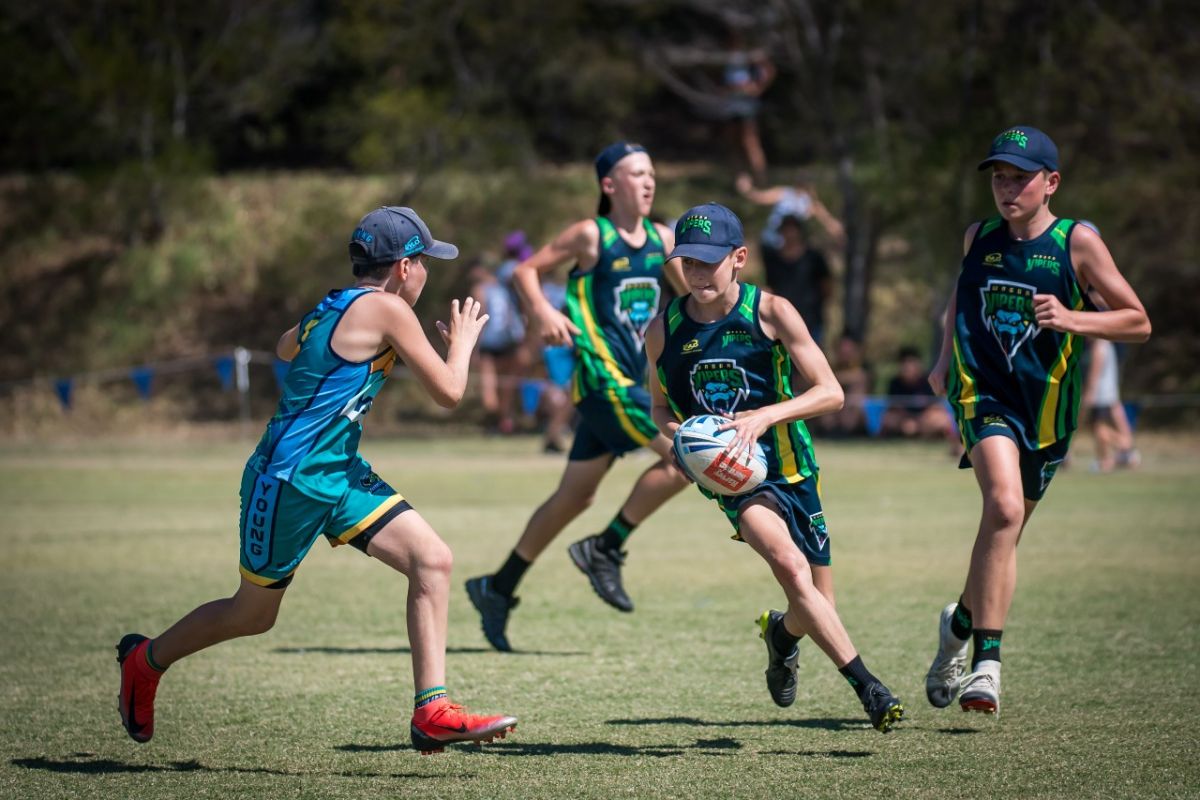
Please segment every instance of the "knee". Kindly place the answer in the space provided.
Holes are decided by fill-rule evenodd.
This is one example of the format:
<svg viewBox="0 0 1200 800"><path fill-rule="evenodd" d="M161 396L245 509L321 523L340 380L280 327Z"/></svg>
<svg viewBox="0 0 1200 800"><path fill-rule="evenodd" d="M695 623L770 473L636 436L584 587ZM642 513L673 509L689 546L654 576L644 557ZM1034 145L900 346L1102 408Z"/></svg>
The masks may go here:
<svg viewBox="0 0 1200 800"><path fill-rule="evenodd" d="M449 546L439 539L420 554L415 576L418 581L425 585L448 585L453 565L453 554Z"/></svg>
<svg viewBox="0 0 1200 800"><path fill-rule="evenodd" d="M239 609L233 620L235 630L238 636L251 636L263 634L272 629L277 619L278 607L267 609Z"/></svg>
<svg viewBox="0 0 1200 800"><path fill-rule="evenodd" d="M1019 491L992 492L985 497L983 514L986 526L993 530L1019 529L1024 519L1025 509L1023 497Z"/></svg>
<svg viewBox="0 0 1200 800"><path fill-rule="evenodd" d="M592 505L595 500L595 491L583 491L575 490L561 486L552 499L554 504L558 509L566 511L576 515Z"/></svg>

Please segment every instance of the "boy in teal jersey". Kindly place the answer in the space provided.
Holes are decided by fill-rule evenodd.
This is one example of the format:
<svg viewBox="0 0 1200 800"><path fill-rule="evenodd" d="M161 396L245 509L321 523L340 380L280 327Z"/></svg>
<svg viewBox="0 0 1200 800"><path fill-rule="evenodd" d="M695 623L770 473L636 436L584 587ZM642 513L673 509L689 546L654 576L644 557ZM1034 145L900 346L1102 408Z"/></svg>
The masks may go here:
<svg viewBox="0 0 1200 800"><path fill-rule="evenodd" d="M452 302L449 324L437 323L449 352L444 362L427 340L413 309L427 279L424 258L453 259L458 248L433 238L424 222L409 208L383 207L364 216L348 243L356 281L351 288L333 291L278 340L277 355L291 362L278 409L244 471L241 495L241 584L234 596L199 606L154 640L128 633L117 646L122 678L118 704L126 731L138 742L147 742L153 734L154 697L162 672L179 659L228 639L263 633L271 628L294 571L317 538L324 535L331 544L348 544L404 574L409 580L407 619L416 691L410 730L413 746L424 753L440 751L447 742L490 740L515 728L515 716L476 716L449 702L445 688L445 656L451 552L426 521L357 454L361 422L399 355L438 404L451 409L462 399L472 350L487 319L474 299Z"/></svg>
<svg viewBox="0 0 1200 800"><path fill-rule="evenodd" d="M672 438L681 421L699 414L715 414L732 418L723 428L736 431L727 449L734 458L758 442L767 458L768 474L761 486L742 496L721 496L700 490L719 504L736 532L734 538L746 542L767 562L788 600L787 612L766 611L758 621L768 651L767 686L774 702L783 708L795 702L799 639L808 634L851 684L875 728L886 733L903 718L903 705L864 665L835 610L827 525L819 495L819 472L804 419L841 409L844 395L829 365L795 308L787 300L738 281L747 257L740 220L726 207L712 203L689 209L676 224L675 248L667 258L680 261L690 293L676 300L650 324L646 340L647 356L657 373L657 388L653 393L653 418L664 435ZM792 387L793 366L810 388L796 394Z"/></svg>
<svg viewBox="0 0 1200 800"><path fill-rule="evenodd" d="M957 697L963 709L995 714L999 709L1001 637L1016 585L1016 550L1024 528L1066 454L1076 424L1080 392L1079 357L1085 336L1121 341L1146 341L1151 323L1137 295L1122 276L1100 236L1086 226L1055 217L1048 205L1060 184L1057 146L1044 132L1028 126L1013 126L997 136L979 170L991 168L991 188L999 216L971 225L965 233L963 266L945 316L945 334L940 357L929 376L932 387L952 403L966 453L960 466L973 468L983 497L983 511L962 596L942 609L938 652L926 677L927 698L935 707L946 707ZM1084 298L1093 289L1110 310L1096 311ZM975 641L971 672L964 675L968 640Z"/></svg>
<svg viewBox="0 0 1200 800"><path fill-rule="evenodd" d="M572 382L573 399L581 417L566 469L556 490L532 515L514 549L496 573L469 579L465 589L481 616L485 637L498 651L511 651L506 630L509 614L517 602L514 592L525 572L550 543L588 505L615 458L640 447L648 447L663 459L644 471L625 503L605 531L570 545L569 555L603 601L626 613L634 607L622 584L623 545L633 529L687 484L669 459L670 443L658 433L651 418L643 340L646 325L659 309L666 251L672 244L671 230L648 220L655 193L654 166L642 147L622 142L608 146L596 159L595 166L602 193L597 217L575 222L517 267L513 278L531 321L549 345L575 345L576 367ZM540 276L572 261L565 314L554 308L540 289ZM683 283L676 269L672 282L680 289Z"/></svg>

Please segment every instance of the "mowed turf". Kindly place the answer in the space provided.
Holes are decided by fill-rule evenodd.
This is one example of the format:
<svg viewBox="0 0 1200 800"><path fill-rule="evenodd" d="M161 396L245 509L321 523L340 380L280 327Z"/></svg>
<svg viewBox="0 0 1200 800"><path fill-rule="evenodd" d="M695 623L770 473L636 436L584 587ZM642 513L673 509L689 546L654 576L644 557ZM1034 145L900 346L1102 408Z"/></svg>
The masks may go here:
<svg viewBox="0 0 1200 800"><path fill-rule="evenodd" d="M461 585L467 577L498 567L533 509L556 483L563 461L534 454L532 440L389 441L368 439L364 453L443 535L456 554L450 613L448 683L453 697L475 710L519 715L518 730L505 741L423 758L408 748L412 681L405 629L405 579L354 550L317 543L289 589L277 626L264 636L224 644L172 667L160 687L155 739L143 746L129 740L119 724L114 643L129 630L155 635L193 606L236 589L238 482L249 443L10 445L0 449L0 642L0 797L97 797L498 797L1175 797L1197 794L1200 614L1200 458L1195 440L1149 442L1142 472L1103 476L1087 473L1085 441L1075 468L1058 477L1021 545L1019 589L1005 634L1002 715L997 719L928 707L922 681L936 644L937 612L960 591L980 506L973 478L933 445L819 443L840 613L865 660L907 703L908 720L889 736L874 732L846 683L810 641L802 644L799 698L790 710L773 707L764 684L765 651L752 624L762 610L784 602L766 567L746 545L737 544L717 508L689 489L633 534L625 575L637 612L621 615L601 603L566 557L566 544L604 526L648 458L628 457L614 467L594 504L528 573L508 632L519 653L504 655L489 650Z"/></svg>

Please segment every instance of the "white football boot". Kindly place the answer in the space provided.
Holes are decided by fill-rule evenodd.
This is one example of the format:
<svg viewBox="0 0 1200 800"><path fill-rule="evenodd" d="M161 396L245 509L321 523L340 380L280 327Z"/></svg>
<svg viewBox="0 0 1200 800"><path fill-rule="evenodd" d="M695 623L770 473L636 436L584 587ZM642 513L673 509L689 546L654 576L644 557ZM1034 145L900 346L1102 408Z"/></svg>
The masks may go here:
<svg viewBox="0 0 1200 800"><path fill-rule="evenodd" d="M959 701L963 711L974 711L990 714L998 714L999 704L1001 663L993 660L980 661L976 670L961 680Z"/></svg>
<svg viewBox="0 0 1200 800"><path fill-rule="evenodd" d="M943 609L940 616L939 633L939 648L926 677L926 688L927 698L932 705L938 708L948 707L959 691L960 681L965 672L968 642L956 639L951 630L951 621L957 606L957 602L952 602Z"/></svg>

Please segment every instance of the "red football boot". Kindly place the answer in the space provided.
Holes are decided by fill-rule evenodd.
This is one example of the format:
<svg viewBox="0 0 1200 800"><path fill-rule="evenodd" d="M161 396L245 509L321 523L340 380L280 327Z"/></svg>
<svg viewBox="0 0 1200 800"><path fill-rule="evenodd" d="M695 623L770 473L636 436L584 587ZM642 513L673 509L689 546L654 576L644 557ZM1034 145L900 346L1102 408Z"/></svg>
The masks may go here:
<svg viewBox="0 0 1200 800"><path fill-rule="evenodd" d="M132 633L124 636L116 647L118 654L117 658L121 671L121 681L119 697L119 708L124 726L131 738L140 743L148 742L153 737L154 721L154 699L162 673L151 668L145 656L150 640L146 637Z"/></svg>
<svg viewBox="0 0 1200 800"><path fill-rule="evenodd" d="M504 738L509 731L515 729L517 717L503 715L487 716L470 714L461 706L450 702L448 698L442 697L414 711L410 727L412 745L424 755L442 752L446 744L457 742L491 742L495 737Z"/></svg>

